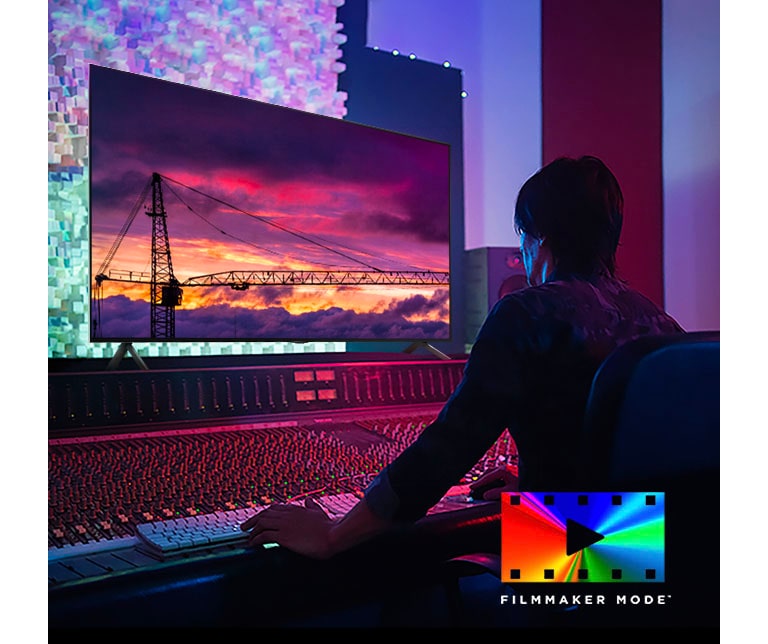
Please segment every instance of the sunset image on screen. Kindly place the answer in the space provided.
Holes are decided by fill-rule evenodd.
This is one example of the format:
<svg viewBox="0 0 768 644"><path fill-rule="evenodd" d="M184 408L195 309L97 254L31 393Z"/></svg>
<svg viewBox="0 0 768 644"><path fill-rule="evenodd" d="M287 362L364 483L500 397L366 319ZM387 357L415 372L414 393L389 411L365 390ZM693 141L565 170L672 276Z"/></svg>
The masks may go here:
<svg viewBox="0 0 768 644"><path fill-rule="evenodd" d="M165 337L180 340L449 340L449 145L250 99L97 66L89 67L91 281L93 293L92 339L131 341Z"/></svg>

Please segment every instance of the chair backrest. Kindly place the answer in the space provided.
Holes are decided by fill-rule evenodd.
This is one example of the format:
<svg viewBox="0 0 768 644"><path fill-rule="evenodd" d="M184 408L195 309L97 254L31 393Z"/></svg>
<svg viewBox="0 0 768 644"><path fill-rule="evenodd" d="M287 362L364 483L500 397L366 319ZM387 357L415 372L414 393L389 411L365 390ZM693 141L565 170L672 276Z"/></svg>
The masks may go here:
<svg viewBox="0 0 768 644"><path fill-rule="evenodd" d="M720 380L720 331L702 331L679 335L642 337L621 346L606 359L595 375L586 409L584 433L584 459L590 485L611 488L634 486L640 489L670 485L676 481L719 476Z"/></svg>
<svg viewBox="0 0 768 644"><path fill-rule="evenodd" d="M603 364L595 375L585 418L586 457L592 478L588 490L664 492L665 496L665 581L660 591L675 599L674 607L658 607L658 614L646 616L667 626L698 626L717 627L719 623L719 573L720 423L720 332L713 331L671 336L641 338L619 347ZM649 586L637 583L637 592L648 592Z"/></svg>

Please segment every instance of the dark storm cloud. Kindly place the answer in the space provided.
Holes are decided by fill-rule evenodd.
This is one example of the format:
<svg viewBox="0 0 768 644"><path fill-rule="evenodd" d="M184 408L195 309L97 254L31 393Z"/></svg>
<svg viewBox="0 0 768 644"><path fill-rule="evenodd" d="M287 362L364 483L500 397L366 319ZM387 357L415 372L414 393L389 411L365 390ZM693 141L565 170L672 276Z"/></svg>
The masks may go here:
<svg viewBox="0 0 768 644"><path fill-rule="evenodd" d="M150 306L148 301L137 301L131 300L125 296L119 295L105 298L101 304L100 327L96 329L96 337L121 339L146 338L150 336Z"/></svg>
<svg viewBox="0 0 768 644"><path fill-rule="evenodd" d="M264 159L272 159L270 166L279 175L278 167L288 155L289 140L283 150L275 145L273 134L280 126L274 119L280 115L268 106L250 100L146 76L92 66L90 74L91 129L93 138L115 149L131 150L145 158L150 158L162 173L171 175L174 168L212 168L235 165L244 169L250 165L259 166Z"/></svg>
<svg viewBox="0 0 768 644"><path fill-rule="evenodd" d="M131 208L135 203L145 186L149 184L151 176L134 169L121 174L109 175L97 183L93 182L91 186L91 202L99 204L99 208L109 209L119 209L124 211L127 217Z"/></svg>
<svg viewBox="0 0 768 644"><path fill-rule="evenodd" d="M261 310L237 309L222 305L201 309L176 311L176 339L266 341L270 340L299 341L400 340L404 341L448 339L449 327L445 322L409 322L399 311L389 310L381 314L369 313L361 314L336 307L320 311L294 315L281 308L275 307ZM149 302L132 302L123 296L106 298L102 307L103 334L105 338L144 340L149 338Z"/></svg>
<svg viewBox="0 0 768 644"><path fill-rule="evenodd" d="M417 239L432 242L449 242L450 214L449 210L450 206L449 188L447 179L444 184L433 190L425 189L425 186L412 186L404 197L404 209L408 216L407 227Z"/></svg>
<svg viewBox="0 0 768 644"><path fill-rule="evenodd" d="M268 286L260 286L258 293L262 302L267 305L276 304L280 304L285 299L290 299L294 289L284 286Z"/></svg>
<svg viewBox="0 0 768 644"><path fill-rule="evenodd" d="M394 302L390 305L389 310L396 314L404 316L410 316L418 314L426 314L437 310L446 313L449 300L449 289L437 290L431 298L427 298L419 294L401 301Z"/></svg>
<svg viewBox="0 0 768 644"><path fill-rule="evenodd" d="M387 232L397 233L402 235L406 233L420 241L439 243L449 243L449 217L448 194L444 200L434 199L430 196L415 197L411 202L405 202L401 217L389 212L378 210L350 212L344 215L342 219L342 225L344 229L368 233ZM371 204L375 209L376 203Z"/></svg>
<svg viewBox="0 0 768 644"><path fill-rule="evenodd" d="M397 312L391 310L381 314L366 313L362 314L336 307L325 310L293 315L281 308L274 307L262 310L231 310L224 306L217 306L205 310L177 311L176 320L177 337L206 337L285 340L348 340L352 339L425 340L448 337L448 326L442 322L410 322Z"/></svg>
<svg viewBox="0 0 768 644"><path fill-rule="evenodd" d="M325 177L336 181L386 185L410 178L422 186L434 180L445 183L447 196L447 147L327 116L323 116L163 80L94 66L90 71L91 140L97 140L105 165L112 154L129 156L172 178L174 171L210 173L220 168L236 167L243 173L251 171L268 180L280 181L290 179L321 180ZM431 204L418 204L422 191L416 189L410 199L414 199L414 223L427 220L417 212L431 212Z"/></svg>

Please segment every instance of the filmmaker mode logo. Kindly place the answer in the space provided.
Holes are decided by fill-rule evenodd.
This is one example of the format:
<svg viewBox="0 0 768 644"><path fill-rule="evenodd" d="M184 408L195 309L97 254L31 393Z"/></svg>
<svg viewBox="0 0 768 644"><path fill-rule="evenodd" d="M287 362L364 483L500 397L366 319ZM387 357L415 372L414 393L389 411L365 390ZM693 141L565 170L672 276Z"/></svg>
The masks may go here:
<svg viewBox="0 0 768 644"><path fill-rule="evenodd" d="M664 494L656 492L528 492L524 493L503 493L501 498L502 566L502 582L663 582L665 575L664 540L665 532Z"/></svg>

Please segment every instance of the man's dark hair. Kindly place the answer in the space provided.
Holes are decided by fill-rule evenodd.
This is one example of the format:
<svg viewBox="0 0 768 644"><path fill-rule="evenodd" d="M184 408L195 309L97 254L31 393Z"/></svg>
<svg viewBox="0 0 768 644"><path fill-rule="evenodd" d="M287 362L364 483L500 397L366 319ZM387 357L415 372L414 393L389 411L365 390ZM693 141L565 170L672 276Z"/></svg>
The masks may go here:
<svg viewBox="0 0 768 644"><path fill-rule="evenodd" d="M577 159L565 157L558 158L542 168L525 182L518 194L514 218L515 228L536 239L546 237L555 260L558 272L588 276L598 273L615 274L616 264L615 257L623 222L623 195L616 177L600 159L592 156L583 156Z"/></svg>

